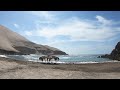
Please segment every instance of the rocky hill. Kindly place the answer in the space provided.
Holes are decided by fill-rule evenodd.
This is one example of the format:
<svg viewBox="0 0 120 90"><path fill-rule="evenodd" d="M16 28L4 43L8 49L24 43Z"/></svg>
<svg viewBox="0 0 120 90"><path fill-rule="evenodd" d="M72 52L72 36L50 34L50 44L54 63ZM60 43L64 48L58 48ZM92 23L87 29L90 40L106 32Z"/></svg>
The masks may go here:
<svg viewBox="0 0 120 90"><path fill-rule="evenodd" d="M115 47L115 50L114 48L110 55L110 58L114 60L120 60L120 43L119 41Z"/></svg>
<svg viewBox="0 0 120 90"><path fill-rule="evenodd" d="M115 47L115 50L114 48L110 54L106 54L98 57L101 58L99 57L103 58L107 58L115 60L119 60L120 62L120 43L119 41Z"/></svg>
<svg viewBox="0 0 120 90"><path fill-rule="evenodd" d="M67 55L66 53L60 50L59 49L44 45L34 43L30 41L24 37L15 32L14 32L11 30L1 25L0 26L0 54L42 54L46 55L48 54L61 55Z"/></svg>

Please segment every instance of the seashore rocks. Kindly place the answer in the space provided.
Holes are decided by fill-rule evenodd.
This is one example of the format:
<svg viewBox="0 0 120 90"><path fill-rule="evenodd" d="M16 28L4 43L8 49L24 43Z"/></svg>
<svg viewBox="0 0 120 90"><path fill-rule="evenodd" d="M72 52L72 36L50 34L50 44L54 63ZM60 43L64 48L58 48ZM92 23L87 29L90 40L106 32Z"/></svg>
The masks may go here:
<svg viewBox="0 0 120 90"><path fill-rule="evenodd" d="M113 60L117 60L120 61L120 43L119 41L115 47L115 50L114 48L110 54L107 54L103 55L97 57L99 58L108 58Z"/></svg>

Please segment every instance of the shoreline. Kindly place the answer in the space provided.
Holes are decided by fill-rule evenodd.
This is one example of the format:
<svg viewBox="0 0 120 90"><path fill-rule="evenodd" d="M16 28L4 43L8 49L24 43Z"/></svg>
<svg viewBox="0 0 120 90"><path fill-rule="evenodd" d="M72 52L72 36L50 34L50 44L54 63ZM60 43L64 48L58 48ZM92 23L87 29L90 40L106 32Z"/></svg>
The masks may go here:
<svg viewBox="0 0 120 90"><path fill-rule="evenodd" d="M25 61L14 60L9 58L0 57L0 79L120 79L120 62L110 62L100 63L96 63L74 64L45 64L37 62Z"/></svg>
<svg viewBox="0 0 120 90"><path fill-rule="evenodd" d="M10 56L0 55L1 58L1 56L4 57L18 60L19 61L28 61L35 62L42 63L46 64L44 63L48 64L46 63L51 64L49 63L53 64L51 63L62 64L83 64L96 63L100 63L113 62L120 62L117 60L111 60L99 61L101 60L97 61L96 59L96 61L92 59L92 60L88 61L84 60L86 61L82 60L84 61L73 61L75 60L71 61L63 61L65 60L61 58L59 61L55 61L53 60L48 62L44 61L38 60L38 58L35 58L35 59L31 57L32 58L28 57L23 57L25 56L21 57L17 56L19 57L15 56L17 57L10 57L12 56L8 57Z"/></svg>
<svg viewBox="0 0 120 90"><path fill-rule="evenodd" d="M114 62L120 62L120 61L116 60L106 61L99 61L101 62L95 61L87 61L89 62L85 61L60 61L62 60L58 61L51 61L47 62L47 61L33 60L32 59L30 60L24 59L26 60L22 59L17 59L5 56L6 55L0 55L0 58L6 58L7 60L7 58L16 60L17 61L21 61L30 62L34 62L44 64L84 64L97 63L101 63Z"/></svg>

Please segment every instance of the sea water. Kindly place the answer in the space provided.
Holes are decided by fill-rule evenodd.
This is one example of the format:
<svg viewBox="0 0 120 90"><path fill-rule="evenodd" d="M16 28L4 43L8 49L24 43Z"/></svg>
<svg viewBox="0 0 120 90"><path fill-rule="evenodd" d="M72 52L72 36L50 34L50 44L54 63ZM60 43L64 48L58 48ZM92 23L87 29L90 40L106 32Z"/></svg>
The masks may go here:
<svg viewBox="0 0 120 90"><path fill-rule="evenodd" d="M98 62L97 63L101 62L105 62L114 61L107 58L98 58L98 56L102 55L100 54L95 54L97 55L93 54L95 55L91 54L93 55L89 54L85 54L83 55L57 55L55 56L59 57L59 61L57 62L62 63L94 63ZM44 55L38 55L33 54L29 55L8 55L7 57L19 60L29 61L38 62L42 62L39 60L39 56L40 57Z"/></svg>

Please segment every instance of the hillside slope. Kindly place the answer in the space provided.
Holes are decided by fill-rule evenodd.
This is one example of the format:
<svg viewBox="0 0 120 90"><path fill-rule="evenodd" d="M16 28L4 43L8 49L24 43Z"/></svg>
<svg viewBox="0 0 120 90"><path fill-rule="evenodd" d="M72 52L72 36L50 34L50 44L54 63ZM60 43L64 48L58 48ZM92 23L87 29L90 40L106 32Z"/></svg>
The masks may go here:
<svg viewBox="0 0 120 90"><path fill-rule="evenodd" d="M1 25L0 26L0 54L42 54L46 55L51 53L57 55L55 54L62 55L66 55L66 53L58 49L54 50L53 51L53 47L41 45L42 44L37 44L30 41L24 37L15 32L14 32L11 30Z"/></svg>

